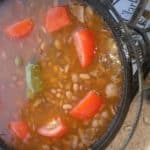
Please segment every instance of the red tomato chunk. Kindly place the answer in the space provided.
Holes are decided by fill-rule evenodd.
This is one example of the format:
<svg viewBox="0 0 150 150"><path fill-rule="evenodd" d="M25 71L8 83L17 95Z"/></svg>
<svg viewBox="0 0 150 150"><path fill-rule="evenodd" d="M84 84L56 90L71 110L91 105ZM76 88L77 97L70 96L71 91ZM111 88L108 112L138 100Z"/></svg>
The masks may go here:
<svg viewBox="0 0 150 150"><path fill-rule="evenodd" d="M90 91L75 107L71 110L70 115L75 118L78 119L82 120L91 118L95 116L97 112L98 113L103 107L104 101L102 97L101 97L94 91Z"/></svg>
<svg viewBox="0 0 150 150"><path fill-rule="evenodd" d="M57 31L70 24L71 22L71 21L68 15L66 8L64 7L58 6L60 7L57 7L49 8L46 18L46 24L45 26L48 32L52 32Z"/></svg>
<svg viewBox="0 0 150 150"><path fill-rule="evenodd" d="M81 66L84 68L88 66L93 62L95 53L95 38L93 32L91 30L84 28L86 29L81 29L75 32L73 35L74 42L75 46L79 59Z"/></svg>
<svg viewBox="0 0 150 150"><path fill-rule="evenodd" d="M28 126L25 122L21 121L15 121L10 123L10 128L13 134L19 138L19 139L23 140L23 141L27 139L29 135L29 131Z"/></svg>
<svg viewBox="0 0 150 150"><path fill-rule="evenodd" d="M27 35L32 31L33 25L33 21L30 19L26 19L24 20L23 20L7 27L5 30L5 33L9 36L13 38L21 38Z"/></svg>

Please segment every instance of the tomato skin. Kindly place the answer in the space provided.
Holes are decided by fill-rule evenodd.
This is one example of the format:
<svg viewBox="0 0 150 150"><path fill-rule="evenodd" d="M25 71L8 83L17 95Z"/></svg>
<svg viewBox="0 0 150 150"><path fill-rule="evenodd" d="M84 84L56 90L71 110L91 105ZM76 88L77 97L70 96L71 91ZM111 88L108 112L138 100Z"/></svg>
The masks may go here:
<svg viewBox="0 0 150 150"><path fill-rule="evenodd" d="M9 37L14 38L22 38L26 36L32 31L33 27L33 21L30 19L25 19L21 21L7 27L4 31Z"/></svg>
<svg viewBox="0 0 150 150"><path fill-rule="evenodd" d="M48 32L53 32L57 31L70 24L71 24L71 21L68 14L67 9L63 6L55 6L57 7L49 8L49 9L47 13L46 19L46 23L45 26Z"/></svg>
<svg viewBox="0 0 150 150"><path fill-rule="evenodd" d="M74 32L73 37L74 44L78 55L81 66L81 67L85 68L89 66L93 61L95 56L95 37L93 33L90 29L84 28L82 29L80 29Z"/></svg>
<svg viewBox="0 0 150 150"><path fill-rule="evenodd" d="M104 101L104 99L98 95L95 91L90 91L74 108L70 111L70 115L75 118L80 120L84 120L89 119L95 116L97 112L98 113L103 107Z"/></svg>
<svg viewBox="0 0 150 150"><path fill-rule="evenodd" d="M19 121L13 121L12 123L11 121L9 125L12 132L15 136L24 141L25 140L29 137L29 129L27 124L25 123L27 122Z"/></svg>
<svg viewBox="0 0 150 150"><path fill-rule="evenodd" d="M64 122L60 117L55 117L57 118L53 118L53 120L52 120L45 125L39 128L38 131L38 132L40 135L52 138L59 138L63 136L68 132L68 128ZM53 126L52 123L54 123L54 127L50 127Z"/></svg>

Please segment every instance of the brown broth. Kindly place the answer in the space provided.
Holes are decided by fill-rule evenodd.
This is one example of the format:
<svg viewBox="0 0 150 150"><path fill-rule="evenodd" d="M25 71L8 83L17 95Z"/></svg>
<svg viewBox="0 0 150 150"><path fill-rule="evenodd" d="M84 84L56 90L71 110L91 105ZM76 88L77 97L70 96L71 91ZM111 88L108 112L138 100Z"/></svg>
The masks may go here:
<svg viewBox="0 0 150 150"><path fill-rule="evenodd" d="M72 21L71 25L64 28L59 31L51 34L44 31L44 18L48 8L52 6L55 1L47 0L41 0L37 1L31 0L24 1L18 0L6 0L0 7L0 12L1 16L0 23L0 66L1 70L0 77L0 135L7 143L11 144L18 150L72 150L70 149L80 150L87 149L96 139L104 134L116 113L121 98L122 80L122 69L116 44L112 34L102 18L93 13L89 7L84 5L84 22L82 23L74 16L72 14L72 4L67 7ZM86 69L81 68L73 42L72 35L75 30L85 27L89 28L94 32L96 39L96 56L94 62ZM70 109L76 105L90 90L96 90L105 100L105 104L103 110L96 114L94 118L83 121L79 121L69 116ZM44 84L44 90L38 94L31 100L27 99L26 94L25 67L27 63L32 61L38 62L41 68L41 73ZM69 127L70 128L68 134L58 139L53 139L41 136L37 133L37 129L55 115L61 116ZM31 17L34 21L35 26L31 34L25 38L16 40L8 38L4 33L3 30L6 26L26 17ZM23 120L27 122L30 130L30 138L25 142L23 142L10 133L9 123L14 120ZM24 63L20 66L15 66L15 61L16 57L21 57ZM111 92L115 92L116 96L111 96ZM68 1L61 2L61 4L65 5Z"/></svg>

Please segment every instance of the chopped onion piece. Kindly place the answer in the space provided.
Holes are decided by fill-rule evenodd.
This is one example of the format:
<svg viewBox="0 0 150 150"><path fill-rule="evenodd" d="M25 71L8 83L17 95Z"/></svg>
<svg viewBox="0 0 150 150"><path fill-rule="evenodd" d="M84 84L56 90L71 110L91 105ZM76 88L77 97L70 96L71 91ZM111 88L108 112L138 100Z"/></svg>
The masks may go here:
<svg viewBox="0 0 150 150"><path fill-rule="evenodd" d="M84 23L85 19L84 21L84 6L78 5L74 5L71 7L71 11L74 16L78 18L77 19L81 22Z"/></svg>
<svg viewBox="0 0 150 150"><path fill-rule="evenodd" d="M111 83L107 85L106 88L105 92L107 97L109 98L114 97L116 97L118 94L118 89L116 85L112 83Z"/></svg>

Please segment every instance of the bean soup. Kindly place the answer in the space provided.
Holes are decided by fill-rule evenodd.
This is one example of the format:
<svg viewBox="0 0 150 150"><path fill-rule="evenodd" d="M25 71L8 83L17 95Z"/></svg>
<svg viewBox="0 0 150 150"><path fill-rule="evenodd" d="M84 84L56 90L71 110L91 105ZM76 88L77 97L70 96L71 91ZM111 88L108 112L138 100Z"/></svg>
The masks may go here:
<svg viewBox="0 0 150 150"><path fill-rule="evenodd" d="M9 144L16 150L85 150L90 149L90 145L105 133L117 112L117 109L120 102L123 81L122 68L117 45L111 31L106 24L102 17L98 16L88 5L66 0L37 0L5 0L0 5L0 12L1 16L0 23L0 66L1 70L0 77L0 137Z"/></svg>

